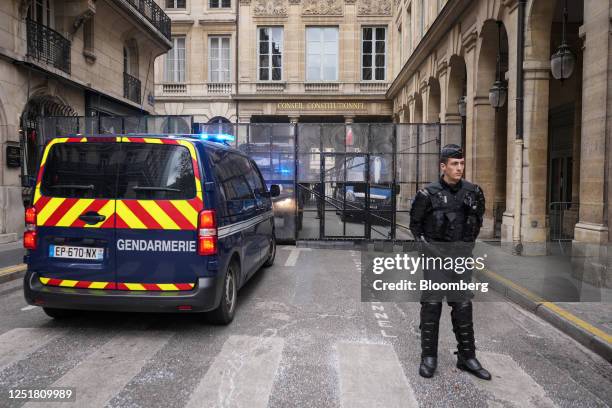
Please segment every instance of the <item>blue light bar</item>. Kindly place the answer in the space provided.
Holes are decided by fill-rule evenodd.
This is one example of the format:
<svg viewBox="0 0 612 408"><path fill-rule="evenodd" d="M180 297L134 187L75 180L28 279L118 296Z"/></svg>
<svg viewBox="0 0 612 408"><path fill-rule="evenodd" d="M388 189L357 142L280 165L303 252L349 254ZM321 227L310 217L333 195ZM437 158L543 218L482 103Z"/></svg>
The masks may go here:
<svg viewBox="0 0 612 408"><path fill-rule="evenodd" d="M234 142L235 140L235 136L228 134L199 134L199 137L203 140L205 140L213 142L218 142L227 144L227 142Z"/></svg>

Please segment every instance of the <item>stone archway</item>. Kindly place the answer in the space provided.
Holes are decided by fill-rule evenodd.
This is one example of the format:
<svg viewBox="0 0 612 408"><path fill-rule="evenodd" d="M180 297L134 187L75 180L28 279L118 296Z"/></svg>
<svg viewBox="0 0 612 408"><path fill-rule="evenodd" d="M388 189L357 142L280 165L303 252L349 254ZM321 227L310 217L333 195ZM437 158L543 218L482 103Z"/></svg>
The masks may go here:
<svg viewBox="0 0 612 408"><path fill-rule="evenodd" d="M493 20L487 20L483 25L480 35L480 45L477 62L477 72L475 76L475 95L473 103L473 146L466 146L468 151L473 152L473 181L481 186L487 198L487 202L481 237L486 238L496 238L501 237L501 224L506 205L507 125L507 100L502 107L496 111L489 103L489 91L498 76L504 79L508 68L508 40L504 25ZM497 63L498 50L501 57L500 72Z"/></svg>
<svg viewBox="0 0 612 408"><path fill-rule="evenodd" d="M466 95L467 89L467 76L465 60L462 56L456 55L452 55L449 60L449 74L446 103L446 117L445 119L447 123L459 123L461 119L458 106L459 98Z"/></svg>
<svg viewBox="0 0 612 408"><path fill-rule="evenodd" d="M427 123L433 123L440 122L441 101L441 97L440 84L437 78L431 76L428 81L427 101L427 105L425 121Z"/></svg>
<svg viewBox="0 0 612 408"><path fill-rule="evenodd" d="M413 109L413 113L411 119L411 123L422 123L424 122L423 117L423 104L422 95L419 93L415 93L413 99L414 108Z"/></svg>
<svg viewBox="0 0 612 408"><path fill-rule="evenodd" d="M20 117L20 125L23 131L23 136L25 139L23 142L24 149L23 156L24 161L23 166L23 171L25 179L25 183L30 187L34 185L38 162L45 142L43 131L43 118L54 116L76 116L77 114L75 110L58 96L51 95L44 93L37 93L31 97L26 104Z"/></svg>

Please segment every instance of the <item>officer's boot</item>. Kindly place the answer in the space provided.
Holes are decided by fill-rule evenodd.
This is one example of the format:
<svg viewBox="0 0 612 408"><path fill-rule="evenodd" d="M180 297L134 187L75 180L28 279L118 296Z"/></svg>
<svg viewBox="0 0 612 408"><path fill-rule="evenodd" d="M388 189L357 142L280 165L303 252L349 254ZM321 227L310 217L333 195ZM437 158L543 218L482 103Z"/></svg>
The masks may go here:
<svg viewBox="0 0 612 408"><path fill-rule="evenodd" d="M451 302L450 304L452 308L451 315L453 329L458 345L458 351L454 353L457 355L457 368L468 372L481 379L487 380L491 380L491 374L481 366L480 362L476 358L472 311L472 305L471 301Z"/></svg>
<svg viewBox="0 0 612 408"><path fill-rule="evenodd" d="M422 350L420 367L419 368L419 374L423 377L428 378L432 377L437 367L437 351L438 341L439 323L442 307L442 303L438 302L422 302L420 316L421 344Z"/></svg>

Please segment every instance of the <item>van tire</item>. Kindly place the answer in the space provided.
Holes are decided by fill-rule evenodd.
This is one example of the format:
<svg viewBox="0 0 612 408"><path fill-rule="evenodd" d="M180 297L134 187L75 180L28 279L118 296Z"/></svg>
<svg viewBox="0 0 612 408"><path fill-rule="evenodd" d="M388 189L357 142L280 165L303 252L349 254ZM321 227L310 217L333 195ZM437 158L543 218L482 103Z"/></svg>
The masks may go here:
<svg viewBox="0 0 612 408"><path fill-rule="evenodd" d="M237 278L239 275L239 264L235 261L231 261L224 278L220 302L218 307L207 314L208 320L212 323L218 325L227 325L232 322L235 314L237 293Z"/></svg>
<svg viewBox="0 0 612 408"><path fill-rule="evenodd" d="M263 266L265 267L269 267L273 265L275 260L276 250L276 243L275 234L273 233L272 235L271 244L266 261Z"/></svg>
<svg viewBox="0 0 612 408"><path fill-rule="evenodd" d="M43 307L43 310L46 315L54 319L63 319L72 317L76 314L74 310L66 309Z"/></svg>

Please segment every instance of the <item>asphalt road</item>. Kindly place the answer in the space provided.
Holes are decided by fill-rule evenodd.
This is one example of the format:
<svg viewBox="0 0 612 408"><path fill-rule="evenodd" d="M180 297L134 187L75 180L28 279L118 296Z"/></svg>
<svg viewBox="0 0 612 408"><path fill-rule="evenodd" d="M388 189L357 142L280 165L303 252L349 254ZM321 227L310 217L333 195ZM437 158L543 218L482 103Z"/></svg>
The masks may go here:
<svg viewBox="0 0 612 408"><path fill-rule="evenodd" d="M18 280L0 286L0 407L24 406L24 400L9 399L9 390L29 388L75 387L77 400L64 405L68 407L338 407L511 407L605 407L612 401L612 370L609 364L542 320L503 300L475 304L475 325L479 359L494 374L491 382L480 381L454 367L454 338L451 331L448 306L444 306L439 351L439 369L432 380L418 377L419 354L418 303L360 303L359 256L357 252L286 247L279 248L276 265L257 274L240 292L236 319L229 327L208 326L199 315L166 315L89 313L67 321L52 321L38 307L26 307ZM61 406L65 404L29 402L26 407Z"/></svg>

